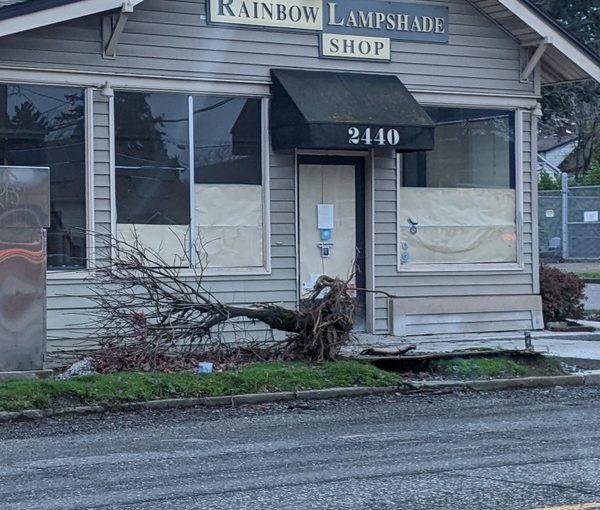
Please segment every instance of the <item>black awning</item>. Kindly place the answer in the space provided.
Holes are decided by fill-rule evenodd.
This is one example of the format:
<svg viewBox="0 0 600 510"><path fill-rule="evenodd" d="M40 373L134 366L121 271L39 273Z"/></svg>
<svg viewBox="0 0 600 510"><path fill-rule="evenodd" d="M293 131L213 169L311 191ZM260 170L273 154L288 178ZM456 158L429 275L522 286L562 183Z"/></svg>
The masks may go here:
<svg viewBox="0 0 600 510"><path fill-rule="evenodd" d="M388 146L400 151L417 151L432 150L434 141L434 123L397 77L392 76L330 72L272 69L271 128L272 144L274 151L297 148L318 149L361 149Z"/></svg>

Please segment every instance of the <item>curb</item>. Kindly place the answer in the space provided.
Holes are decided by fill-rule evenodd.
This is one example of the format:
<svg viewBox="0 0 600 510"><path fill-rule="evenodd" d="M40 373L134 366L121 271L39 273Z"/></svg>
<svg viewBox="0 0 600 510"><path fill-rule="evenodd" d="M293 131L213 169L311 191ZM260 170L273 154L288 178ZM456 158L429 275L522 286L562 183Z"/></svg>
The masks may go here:
<svg viewBox="0 0 600 510"><path fill-rule="evenodd" d="M70 415L81 415L114 411L138 411L154 409L165 409L186 408L199 406L208 407L237 407L241 405L257 404L298 400L314 400L394 393L402 390L401 387L391 386L393 387L366 387L332 388L317 390L304 390L293 392L282 392L247 394L227 396L188 398L152 400L150 401L125 403L113 406L101 406L97 405L73 407L56 410L49 410L33 409L17 412L0 412L0 423L16 420L27 419L41 419L47 417L54 417Z"/></svg>
<svg viewBox="0 0 600 510"><path fill-rule="evenodd" d="M372 395L378 395L402 392L404 388L393 386L391 387L366 387L332 388L291 392L263 393L213 397L166 399L141 402L124 403L114 406L101 406L97 405L73 407L56 410L48 410L32 409L19 412L0 412L0 423L23 419L34 420L50 417L73 415L83 415L113 411L139 411L144 410L186 408L199 406L210 407L237 407L241 405L257 404L298 400L315 400ZM593 374L485 380L455 380L406 382L406 389L416 390L462 389L480 391L557 386L600 386L600 373Z"/></svg>
<svg viewBox="0 0 600 510"><path fill-rule="evenodd" d="M503 379L462 381L450 381L452 380L417 382L411 383L415 389L439 389L460 388L481 391L541 387L558 386L600 385L600 374L593 374L589 375L576 375L556 376Z"/></svg>

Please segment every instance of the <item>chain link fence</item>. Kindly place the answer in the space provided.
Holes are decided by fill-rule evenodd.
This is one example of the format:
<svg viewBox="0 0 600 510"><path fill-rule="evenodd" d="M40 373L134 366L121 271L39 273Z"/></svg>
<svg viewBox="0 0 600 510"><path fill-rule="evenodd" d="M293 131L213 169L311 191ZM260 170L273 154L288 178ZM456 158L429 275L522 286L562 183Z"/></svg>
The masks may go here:
<svg viewBox="0 0 600 510"><path fill-rule="evenodd" d="M600 186L569 186L568 181L563 173L562 190L540 191L538 200L539 214L539 241L540 257L542 261L555 261L600 260Z"/></svg>

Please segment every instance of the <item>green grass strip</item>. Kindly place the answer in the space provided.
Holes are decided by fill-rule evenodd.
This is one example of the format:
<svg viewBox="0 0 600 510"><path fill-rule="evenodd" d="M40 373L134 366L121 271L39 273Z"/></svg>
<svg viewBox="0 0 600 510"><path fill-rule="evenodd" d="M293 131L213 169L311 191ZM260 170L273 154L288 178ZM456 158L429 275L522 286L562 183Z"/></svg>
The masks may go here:
<svg viewBox="0 0 600 510"><path fill-rule="evenodd" d="M600 315L600 309L585 309L584 312L584 318L591 316L595 316Z"/></svg>
<svg viewBox="0 0 600 510"><path fill-rule="evenodd" d="M455 358L438 360L432 363L432 371L436 374L445 377L461 379L478 379L544 376L565 375L557 357L538 355L520 359L512 359L504 357Z"/></svg>
<svg viewBox="0 0 600 510"><path fill-rule="evenodd" d="M576 272L575 274L581 278L588 279L599 279L600 281L600 273L598 272Z"/></svg>
<svg viewBox="0 0 600 510"><path fill-rule="evenodd" d="M354 362L340 361L315 365L299 362L278 362L247 365L237 370L217 372L211 374L179 373L119 373L85 376L64 381L56 380L17 380L0 383L0 411L19 411L27 409L44 409L66 407L76 405L98 405L109 406L127 402L174 398L217 396L263 392L290 391L336 387L369 386L393 386L401 384L401 379L398 375L383 371L371 365Z"/></svg>

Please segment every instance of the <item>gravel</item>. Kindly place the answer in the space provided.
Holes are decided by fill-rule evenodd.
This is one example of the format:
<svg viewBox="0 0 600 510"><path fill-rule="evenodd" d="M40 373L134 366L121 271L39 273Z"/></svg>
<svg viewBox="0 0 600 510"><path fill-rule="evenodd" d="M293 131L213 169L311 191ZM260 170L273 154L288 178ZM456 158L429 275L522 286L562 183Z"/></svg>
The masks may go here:
<svg viewBox="0 0 600 510"><path fill-rule="evenodd" d="M499 406L526 401L532 404L552 404L560 406L576 406L597 402L600 406L600 386L559 387L546 388L476 392L467 390L418 391L379 396L370 396L324 400L271 403L255 405L245 405L234 408L209 408L203 407L111 412L81 416L48 417L40 421L21 421L0 423L0 440L69 435L73 433L88 433L126 430L154 424L158 427L176 426L192 419L206 423L243 417L249 419L266 415L286 415L293 413L343 412L348 409L367 411L385 403L393 403L401 408L404 416L411 417L454 409L466 409L479 407L484 401L490 411Z"/></svg>

